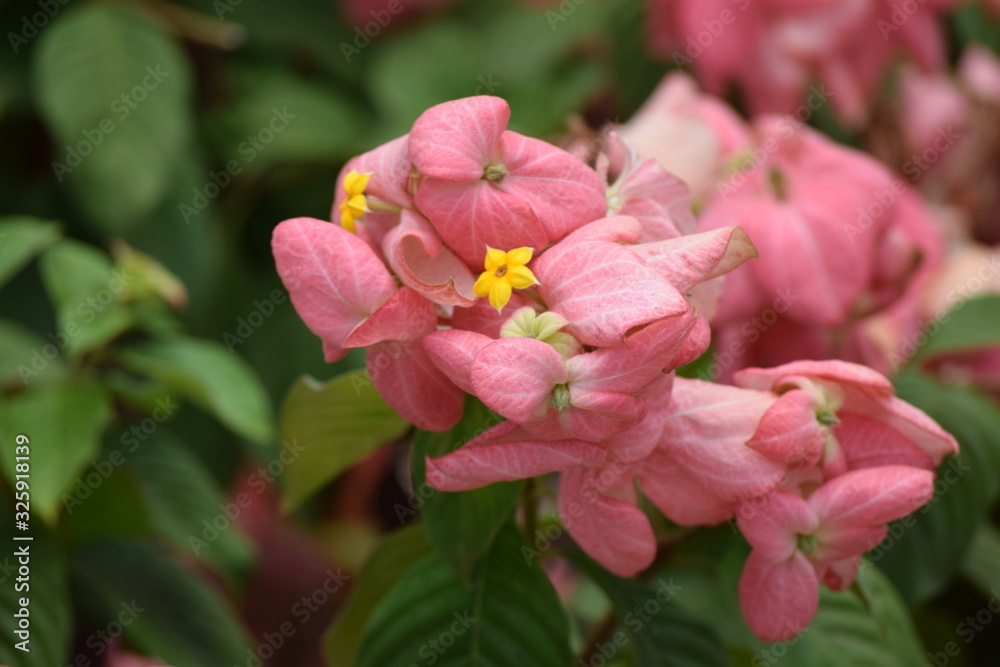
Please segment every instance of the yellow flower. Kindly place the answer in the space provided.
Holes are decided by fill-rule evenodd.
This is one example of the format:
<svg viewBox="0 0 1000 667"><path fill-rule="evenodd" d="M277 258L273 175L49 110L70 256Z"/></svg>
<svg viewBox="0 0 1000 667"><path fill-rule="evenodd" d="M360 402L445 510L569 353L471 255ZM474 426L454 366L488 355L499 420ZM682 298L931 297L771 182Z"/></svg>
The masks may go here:
<svg viewBox="0 0 1000 667"><path fill-rule="evenodd" d="M489 296L489 303L500 312L509 301L513 289L522 289L539 283L533 273L525 266L532 259L533 249L527 247L517 248L508 252L488 247L484 265L485 269L474 285L474 291L477 297Z"/></svg>
<svg viewBox="0 0 1000 667"><path fill-rule="evenodd" d="M351 233L356 233L356 226L355 221L369 211L364 191L368 184L371 174L367 173L362 174L353 169L345 177L343 183L347 196L338 208L342 211L341 226Z"/></svg>

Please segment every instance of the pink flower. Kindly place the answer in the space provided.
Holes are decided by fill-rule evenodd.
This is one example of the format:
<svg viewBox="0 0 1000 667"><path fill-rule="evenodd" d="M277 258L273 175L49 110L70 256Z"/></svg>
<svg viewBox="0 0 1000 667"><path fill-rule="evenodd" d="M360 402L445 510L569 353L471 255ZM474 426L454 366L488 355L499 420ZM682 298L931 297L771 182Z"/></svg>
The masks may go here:
<svg viewBox="0 0 1000 667"><path fill-rule="evenodd" d="M887 523L907 515L929 501L933 494L933 472L907 466L887 465L850 472L824 484L805 498L781 491L771 494L751 512L741 512L737 524L753 549L746 563L739 585L741 608L748 625L758 637L766 641L780 641L789 639L803 630L815 615L818 605L820 581L835 590L844 590L853 580L861 556L885 538Z"/></svg>
<svg viewBox="0 0 1000 667"><path fill-rule="evenodd" d="M520 247L542 248L582 225L603 215L606 209L603 187L597 174L575 157L547 143L506 130L510 110L506 102L497 97L479 96L443 103L428 110L415 122L408 139L408 148L413 164L423 177L416 194L416 204L435 226L443 239L468 265L474 266L482 263L487 246L507 250Z"/></svg>
<svg viewBox="0 0 1000 667"><path fill-rule="evenodd" d="M790 394L800 397L794 405L784 404L783 421L792 420L802 427L795 431L803 442L820 438L824 443L821 465L827 480L851 470L897 464L902 464L933 471L946 455L958 453L958 443L924 412L896 397L891 383L883 376L867 367L840 361L800 361L769 369L746 369L735 374L734 382L739 386L760 391L772 391L783 397ZM796 417L794 410L802 411Z"/></svg>

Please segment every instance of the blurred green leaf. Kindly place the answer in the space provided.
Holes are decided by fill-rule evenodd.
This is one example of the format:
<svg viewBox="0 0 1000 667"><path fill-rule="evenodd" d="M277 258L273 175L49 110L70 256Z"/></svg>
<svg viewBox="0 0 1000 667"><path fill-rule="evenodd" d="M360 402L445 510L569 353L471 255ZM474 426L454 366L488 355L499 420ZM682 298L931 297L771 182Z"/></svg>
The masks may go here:
<svg viewBox="0 0 1000 667"><path fill-rule="evenodd" d="M926 360L943 355L960 353L991 346L1000 346L1000 295L987 295L968 300L963 302L937 322L931 323L926 330L927 342L918 349L913 356L914 360Z"/></svg>
<svg viewBox="0 0 1000 667"><path fill-rule="evenodd" d="M272 436L273 429L271 406L263 386L251 368L239 357L230 353L222 344L186 337L175 337L135 344L122 349L120 359L124 365L133 371L160 381L194 401L210 412L232 431L252 441L265 444Z"/></svg>
<svg viewBox="0 0 1000 667"><path fill-rule="evenodd" d="M125 465L134 474L148 507L155 530L186 552L191 552L228 573L242 573L248 570L252 555L249 541L234 527L218 532L218 537L210 542L204 539L206 521L210 524L219 513L226 500L223 492L192 453L169 437L158 436L129 454Z"/></svg>
<svg viewBox="0 0 1000 667"><path fill-rule="evenodd" d="M134 620L124 628L124 638L145 654L160 657L169 664L190 667L215 667L245 663L250 641L237 620L233 609L216 594L208 584L176 564L152 544L134 539L116 539L92 543L72 554L72 563L89 595L95 596L116 612L124 604L135 605Z"/></svg>
<svg viewBox="0 0 1000 667"><path fill-rule="evenodd" d="M286 465L284 476L284 506L291 511L318 489L378 447L399 437L409 428L408 424L386 404L363 371L355 371L337 377L323 384L307 376L300 377L290 390L282 407L281 422L281 437L284 442L296 442L303 452Z"/></svg>
<svg viewBox="0 0 1000 667"><path fill-rule="evenodd" d="M9 384L29 384L39 378L45 379L62 376L65 372L65 366L54 343L48 340L43 339L14 322L4 320L0 320L0 387Z"/></svg>
<svg viewBox="0 0 1000 667"><path fill-rule="evenodd" d="M308 161L339 163L369 147L361 143L370 122L357 103L338 87L316 80L308 80L290 76L287 71L272 68L248 67L236 73L236 86L243 90L233 102L211 119L209 126L222 165L234 165L229 174L239 179L244 171L258 171L279 163L300 163Z"/></svg>
<svg viewBox="0 0 1000 667"><path fill-rule="evenodd" d="M0 431L3 459L0 465L13 484L15 472L14 441L18 434L27 435L31 443L30 475L32 508L51 523L57 516L61 498L87 463L96 456L100 448L100 435L111 418L111 405L107 393L96 384L82 383L32 386L20 394L0 404Z"/></svg>
<svg viewBox="0 0 1000 667"><path fill-rule="evenodd" d="M470 587L463 586L452 567L436 551L426 555L413 565L377 605L366 625L357 667L407 667L418 662L434 662L438 667L463 666L489 663L493 667L568 667L573 664L568 645L568 623L560 601L547 576L537 564L529 564L520 553L524 543L514 523L509 523L499 533L492 547L475 568Z"/></svg>
<svg viewBox="0 0 1000 667"><path fill-rule="evenodd" d="M0 562L3 574L0 578L0 614L4 619L4 630L0 638L0 664L22 667L49 667L68 664L72 631L71 607L69 598L65 558L58 543L40 521L31 521L28 532L15 531L12 512L4 511L0 536L5 546ZM27 652L14 647L23 640L14 633L17 623L14 614L20 612L20 598L29 599L28 616L30 640L25 646ZM18 582L19 557L15 554L23 547L28 547L30 576L27 581ZM14 541L15 536L32 536L32 541ZM4 503L6 510L11 506Z"/></svg>
<svg viewBox="0 0 1000 667"><path fill-rule="evenodd" d="M895 383L900 397L925 411L958 440L961 450L959 456L946 460L938 471L935 496L928 505L909 517L889 525L889 536L867 556L883 569L912 607L936 595L955 573L971 540L1000 493L1000 412L994 404L974 391L942 383L911 373L896 376Z"/></svg>
<svg viewBox="0 0 1000 667"><path fill-rule="evenodd" d="M573 559L605 592L611 601L628 637L627 643L613 642L614 636L605 642L634 653L638 667L703 667L733 665L711 626L674 601L675 596L684 595L684 586L674 582L670 576L664 576L649 584L617 577L586 557L581 556Z"/></svg>
<svg viewBox="0 0 1000 667"><path fill-rule="evenodd" d="M361 644L364 627L376 606L415 562L430 552L431 547L421 526L411 524L391 534L384 539L367 561L352 588L351 595L327 632L324 642L324 650L328 664L343 667L354 667Z"/></svg>
<svg viewBox="0 0 1000 667"><path fill-rule="evenodd" d="M175 161L190 147L190 107L192 84L185 57L176 44L155 25L122 8L102 2L63 9L38 37L33 73L38 105L57 140L52 167L58 180L70 182L88 214L104 230L118 233L142 221L165 195Z"/></svg>
<svg viewBox="0 0 1000 667"><path fill-rule="evenodd" d="M97 249L77 241L65 239L42 255L40 267L44 284L56 310L58 330L55 334L59 344L71 357L103 345L132 326L132 317L123 303L133 276L115 269L108 257Z"/></svg>
<svg viewBox="0 0 1000 667"><path fill-rule="evenodd" d="M431 541L458 571L461 579L466 582L475 564L489 548L501 527L513 512L524 484L523 480L495 483L483 488L461 492L440 492L430 488L425 482L425 457L437 458L454 450L501 420L476 399L468 398L462 420L450 431L437 433L418 431L414 439L412 459L414 490L421 499L420 514ZM397 508L397 515L404 519L406 512Z"/></svg>
<svg viewBox="0 0 1000 667"><path fill-rule="evenodd" d="M105 452L83 470L73 488L67 491L72 499L66 503L66 515L60 523L61 531L68 543L82 544L92 540L126 536L144 537L150 535L150 524L148 512L138 484L119 467L123 461L121 452L116 455Z"/></svg>
<svg viewBox="0 0 1000 667"><path fill-rule="evenodd" d="M987 595L993 595L996 590L1000 588L1000 530L993 524L988 522L981 525L974 536L965 555L961 567L962 574Z"/></svg>
<svg viewBox="0 0 1000 667"><path fill-rule="evenodd" d="M7 281L35 256L60 238L59 224L25 216L0 218L0 288Z"/></svg>

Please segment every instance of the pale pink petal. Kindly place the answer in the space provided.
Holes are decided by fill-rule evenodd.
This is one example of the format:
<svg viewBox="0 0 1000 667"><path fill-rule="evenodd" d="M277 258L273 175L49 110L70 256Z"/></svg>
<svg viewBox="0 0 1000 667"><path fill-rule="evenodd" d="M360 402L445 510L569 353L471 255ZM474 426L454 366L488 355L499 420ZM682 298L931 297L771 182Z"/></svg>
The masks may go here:
<svg viewBox="0 0 1000 667"><path fill-rule="evenodd" d="M437 315L432 305L424 298L412 289L404 287L398 290L369 317L358 325L344 341L344 347L366 347L383 341L392 340L404 342L416 340L433 330L437 321Z"/></svg>
<svg viewBox="0 0 1000 667"><path fill-rule="evenodd" d="M739 582L740 607L747 624L757 637L765 641L787 641L806 628L817 613L819 598L819 583L815 570L808 560L798 552L790 559L776 563L753 550L748 558Z"/></svg>
<svg viewBox="0 0 1000 667"><path fill-rule="evenodd" d="M550 397L555 386L566 383L568 378L563 360L552 347L538 340L529 338L505 338L495 341L484 347L476 357L472 367L472 384L478 397L489 407L505 417L518 422L536 421L544 418L550 407Z"/></svg>
<svg viewBox="0 0 1000 667"><path fill-rule="evenodd" d="M405 345L393 340L376 344L366 350L367 366L371 380L385 401L405 419L419 428L432 431L444 431L454 426L461 418L464 408L464 393L447 378L434 364L424 349L421 339Z"/></svg>
<svg viewBox="0 0 1000 667"><path fill-rule="evenodd" d="M836 539L838 532L856 526L877 526L903 517L911 513L930 500L934 492L934 472L901 465L891 465L850 471L825 483L809 497L808 502L820 518L822 526L823 541Z"/></svg>
<svg viewBox="0 0 1000 667"><path fill-rule="evenodd" d="M734 383L742 387L761 390L772 390L787 376L801 376L822 379L837 383L848 384L864 388L875 394L889 396L895 393L891 382L881 374L863 365L837 360L802 360L767 369L757 368L744 369L734 374Z"/></svg>
<svg viewBox="0 0 1000 667"><path fill-rule="evenodd" d="M311 331L322 339L327 361L335 361L345 356L344 341L354 328L369 316L396 291L396 286L389 272L365 242L336 225L311 218L294 218L280 223L273 232L272 247L278 272L298 313Z"/></svg>
<svg viewBox="0 0 1000 667"><path fill-rule="evenodd" d="M698 283L728 273L749 259L757 256L757 252L745 231L738 227L725 227L712 231L682 236L664 241L633 246L631 250L646 261L652 267L666 276L680 292L686 293Z"/></svg>
<svg viewBox="0 0 1000 667"><path fill-rule="evenodd" d="M816 463L825 443L827 430L818 422L816 414L817 400L813 394L804 390L792 390L780 396L776 402L766 411L752 439L747 442L748 446L773 460L792 466L809 466Z"/></svg>
<svg viewBox="0 0 1000 667"><path fill-rule="evenodd" d="M421 184L416 196L417 206L432 223L448 246L471 267L482 268L488 246L506 251L520 247L530 247L541 251L548 243L548 238L536 214L525 200L503 191L490 181L482 180L470 183L453 183L445 180L428 178Z"/></svg>
<svg viewBox="0 0 1000 667"><path fill-rule="evenodd" d="M399 225L387 233L382 242L383 252L394 272L405 285L412 288L431 301L443 305L470 306L477 300L472 288L476 278L465 264L447 248L443 246L434 229L421 215L409 210L405 210L401 213Z"/></svg>
<svg viewBox="0 0 1000 667"><path fill-rule="evenodd" d="M800 497L786 492L776 491L751 503L744 504L738 512L738 524L741 532L754 549L767 559L776 562L783 561L791 557L798 548L798 538L799 534L810 535L816 531L819 526L819 519L807 502Z"/></svg>
<svg viewBox="0 0 1000 667"><path fill-rule="evenodd" d="M877 401L864 400L848 391L843 411L874 418L888 425L913 442L930 456L935 466L939 464L944 457L950 454L957 454L959 450L958 444L954 437L947 432L922 410L894 396L890 396Z"/></svg>
<svg viewBox="0 0 1000 667"><path fill-rule="evenodd" d="M570 407L558 414L558 419L570 437L601 442L636 425L645 417L647 408L644 400L627 395L611 393L588 392L576 393L570 385Z"/></svg>
<svg viewBox="0 0 1000 667"><path fill-rule="evenodd" d="M484 335L470 331L449 329L430 332L423 340L424 347L433 363L456 385L464 391L471 394L475 393L472 384L472 366L476 356L492 339Z"/></svg>
<svg viewBox="0 0 1000 667"><path fill-rule="evenodd" d="M426 479L430 486L442 491L462 491L478 488L496 482L530 478L579 466L591 467L599 465L605 458L606 452L603 448L592 443L570 440L548 441L526 439L521 441L472 446L467 445L438 459L426 458Z"/></svg>
<svg viewBox="0 0 1000 667"><path fill-rule="evenodd" d="M533 267L540 282L539 290L550 309L564 316L570 323L568 329L582 344L600 346L621 345L630 329L688 311L689 304L670 282L648 267L629 250L619 244L593 241L570 243L565 241L552 247L539 258Z"/></svg>
<svg viewBox="0 0 1000 667"><path fill-rule="evenodd" d="M881 420L841 410L837 413L840 421L832 430L845 454L848 469L856 469L898 464L934 471L935 463L931 456L912 440Z"/></svg>
<svg viewBox="0 0 1000 667"><path fill-rule="evenodd" d="M649 521L643 512L632 503L610 497L596 491L592 471L582 468L575 468L563 473L559 482L559 515L569 532L587 554L614 574L625 577L631 577L651 565L656 551L656 541Z"/></svg>
<svg viewBox="0 0 1000 667"><path fill-rule="evenodd" d="M688 472L662 451L654 451L646 460L640 470L640 486L643 492L664 515L674 522L684 526L715 525L725 521L736 512L738 503L722 498L712 490L700 485Z"/></svg>
<svg viewBox="0 0 1000 667"><path fill-rule="evenodd" d="M509 174L498 184L500 188L526 201L536 213L550 241L556 241L581 226L603 216L607 208L604 187L597 173L576 157L546 142L506 131L501 138L502 160Z"/></svg>
<svg viewBox="0 0 1000 667"><path fill-rule="evenodd" d="M489 96L476 96L442 103L428 109L416 120L409 135L408 146L412 162L421 173L434 178L457 182L474 181L483 178L484 168L496 158L498 143L509 119L510 109L506 102L500 98Z"/></svg>
<svg viewBox="0 0 1000 667"><path fill-rule="evenodd" d="M582 227L566 237L561 243L568 247L571 244L588 241L598 241L628 244L637 243L642 235L642 227L638 220L628 216L620 215L596 220Z"/></svg>

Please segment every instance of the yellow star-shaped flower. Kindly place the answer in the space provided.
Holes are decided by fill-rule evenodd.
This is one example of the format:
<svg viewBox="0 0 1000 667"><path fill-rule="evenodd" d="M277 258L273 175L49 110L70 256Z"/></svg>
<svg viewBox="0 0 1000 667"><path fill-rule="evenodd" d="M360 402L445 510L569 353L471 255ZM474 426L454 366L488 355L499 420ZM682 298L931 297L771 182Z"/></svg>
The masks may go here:
<svg viewBox="0 0 1000 667"><path fill-rule="evenodd" d="M533 254L533 249L526 247L517 248L508 252L488 247L484 264L485 270L474 284L474 291L477 297L489 296L489 303L500 312L510 299L513 289L522 289L539 283L531 270L526 267Z"/></svg>
<svg viewBox="0 0 1000 667"><path fill-rule="evenodd" d="M364 193L371 176L370 172L362 174L353 169L345 177L343 183L347 196L339 207L341 211L341 226L351 233L356 233L356 220L369 211Z"/></svg>

